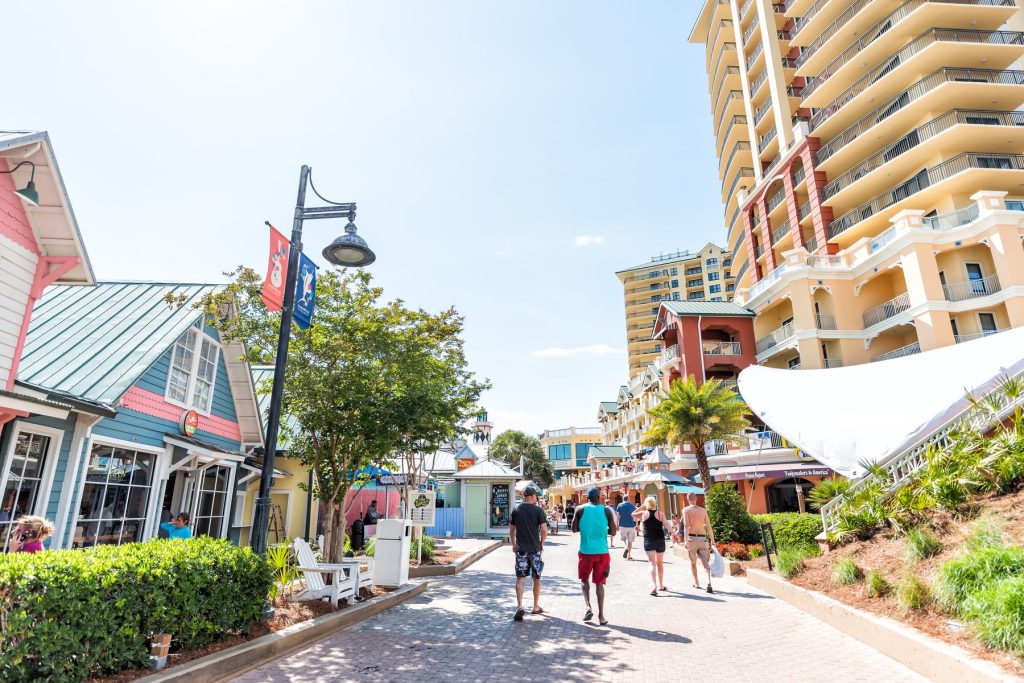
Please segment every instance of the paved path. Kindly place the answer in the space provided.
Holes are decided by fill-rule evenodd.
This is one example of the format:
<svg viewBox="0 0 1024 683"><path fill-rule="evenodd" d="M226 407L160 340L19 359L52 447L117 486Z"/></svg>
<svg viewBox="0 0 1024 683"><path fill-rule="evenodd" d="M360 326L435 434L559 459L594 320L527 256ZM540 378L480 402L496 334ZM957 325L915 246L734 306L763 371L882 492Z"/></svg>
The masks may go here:
<svg viewBox="0 0 1024 683"><path fill-rule="evenodd" d="M504 546L456 576L430 580L428 592L347 630L332 635L303 650L252 671L236 679L240 683L275 681L513 681L700 681L704 683L815 680L888 682L925 680L889 658L792 607L750 587L744 578L717 579L715 596L691 589L688 563L666 554L666 581L670 594L652 598L646 564L637 548L632 562L614 553L607 610L608 628L582 623L584 608L575 574L575 536L553 536L545 553L546 566L542 602L547 614L513 623L514 591L511 550Z"/></svg>

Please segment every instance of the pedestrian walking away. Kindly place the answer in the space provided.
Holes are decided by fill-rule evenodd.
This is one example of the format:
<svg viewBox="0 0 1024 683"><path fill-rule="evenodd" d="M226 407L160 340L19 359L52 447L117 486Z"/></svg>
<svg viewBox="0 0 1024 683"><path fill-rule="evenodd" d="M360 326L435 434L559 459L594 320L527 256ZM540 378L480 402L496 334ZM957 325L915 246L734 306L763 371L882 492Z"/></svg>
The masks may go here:
<svg viewBox="0 0 1024 683"><path fill-rule="evenodd" d="M604 500L604 504L607 509L611 512L613 519L617 519L615 509L611 502L611 499L606 497ZM609 530L609 548L614 548L614 537L615 532Z"/></svg>
<svg viewBox="0 0 1024 683"><path fill-rule="evenodd" d="M653 496L649 496L645 499L643 507L634 512L633 516L636 521L642 524L644 531L644 549L648 557L653 588L650 594L657 597L658 592L668 590L664 584L664 556L666 549L666 530L671 528L671 522L667 520L661 511L657 509L657 499Z"/></svg>
<svg viewBox="0 0 1024 683"><path fill-rule="evenodd" d="M605 585L610 572L610 557L607 538L616 531L617 526L612 512L605 506L600 503L600 495L597 488L591 488L588 492L588 502L577 508L572 523L572 531L580 533L578 560L578 575L581 582L586 605L584 621L588 622L594 617L590 596L590 584L594 583L598 606L598 619L601 626L608 624L604 614L605 594Z"/></svg>
<svg viewBox="0 0 1024 683"><path fill-rule="evenodd" d="M696 504L696 495L687 493L687 506L683 511L682 515L684 526L683 538L684 546L689 556L693 578L693 586L699 590L701 588L698 577L697 558L701 560L708 577L706 589L707 593L714 593L711 582L710 557L710 549L714 543L714 533L706 510Z"/></svg>
<svg viewBox="0 0 1024 683"><path fill-rule="evenodd" d="M567 525L570 531L575 531L572 528L572 523L574 518L575 512L575 504L571 501L566 505L565 512L565 517Z"/></svg>
<svg viewBox="0 0 1024 683"><path fill-rule="evenodd" d="M522 491L523 501L514 508L510 517L510 538L515 560L516 590L517 606L514 617L514 621L522 621L525 613L523 601L526 578L531 576L533 599L532 614L542 614L544 610L540 607L541 579L543 568L542 549L547 537L547 519L543 510L537 503L540 492L534 484L530 483Z"/></svg>
<svg viewBox="0 0 1024 683"><path fill-rule="evenodd" d="M623 557L627 559L631 559L632 546L636 539L636 522L633 517L636 507L627 499L623 499L620 495L620 501L616 507L620 538L624 542L625 546L623 553Z"/></svg>

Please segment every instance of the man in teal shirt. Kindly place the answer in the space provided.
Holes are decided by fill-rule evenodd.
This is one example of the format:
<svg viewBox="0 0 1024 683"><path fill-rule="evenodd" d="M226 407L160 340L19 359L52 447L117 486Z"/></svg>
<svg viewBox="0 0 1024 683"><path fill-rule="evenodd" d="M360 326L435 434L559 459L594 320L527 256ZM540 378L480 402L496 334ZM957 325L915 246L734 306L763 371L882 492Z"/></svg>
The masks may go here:
<svg viewBox="0 0 1024 683"><path fill-rule="evenodd" d="M572 531L580 533L578 575L581 581L587 609L583 621L590 621L593 617L590 596L590 586L591 580L596 587L599 624L604 626L608 623L604 614L605 583L610 572L610 561L608 537L616 532L617 526L613 515L609 509L600 503L600 495L597 488L591 488L588 492L588 503L577 508L572 521Z"/></svg>

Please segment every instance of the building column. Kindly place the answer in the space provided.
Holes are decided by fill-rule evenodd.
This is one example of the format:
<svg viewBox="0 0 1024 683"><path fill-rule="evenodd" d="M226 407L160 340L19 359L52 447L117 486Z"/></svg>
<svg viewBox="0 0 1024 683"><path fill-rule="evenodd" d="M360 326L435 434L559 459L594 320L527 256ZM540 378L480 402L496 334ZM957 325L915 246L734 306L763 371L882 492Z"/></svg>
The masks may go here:
<svg viewBox="0 0 1024 683"><path fill-rule="evenodd" d="M1001 289L1024 286L1024 248L1020 236L1020 228L1014 224L997 224L989 237L983 241L987 242ZM1008 193L1001 191L980 191L970 197L978 203L980 216L985 216L1005 209L1004 197ZM1010 326L1014 328L1024 326L1024 297L1009 298L1005 303Z"/></svg>
<svg viewBox="0 0 1024 683"><path fill-rule="evenodd" d="M754 244L754 236L753 225L751 219L751 213L749 208L746 209L741 209L741 214L742 228L745 233L747 245L748 273L749 272L754 284L762 278L757 265Z"/></svg>
<svg viewBox="0 0 1024 683"><path fill-rule="evenodd" d="M805 145L799 153L805 172L810 212L814 233L819 250L827 245L828 239L828 226L833 218L831 207L822 206L821 192L827 183L827 176L822 172L816 171L814 163L814 155L820 146L819 140L814 137L808 137Z"/></svg>
<svg viewBox="0 0 1024 683"><path fill-rule="evenodd" d="M948 311L931 309L931 303L945 301L945 295L942 287L933 247L926 244L911 244L901 256L901 263L910 306L915 307L927 304L928 309L913 318L921 351L952 345L954 340ZM923 227L922 218L925 212L918 210L903 210L890 219L898 232Z"/></svg>
<svg viewBox="0 0 1024 683"><path fill-rule="evenodd" d="M765 267L767 274L775 270L776 264L774 250L771 238L771 226L768 218L767 201L766 192L763 192L760 197L756 200L756 208L760 217L761 231L761 243L764 250L765 258Z"/></svg>
<svg viewBox="0 0 1024 683"><path fill-rule="evenodd" d="M799 207L795 187L792 178L792 164L790 160L781 174L783 179L787 215L790 225L790 231L794 238L794 246L805 246L800 227L799 216Z"/></svg>

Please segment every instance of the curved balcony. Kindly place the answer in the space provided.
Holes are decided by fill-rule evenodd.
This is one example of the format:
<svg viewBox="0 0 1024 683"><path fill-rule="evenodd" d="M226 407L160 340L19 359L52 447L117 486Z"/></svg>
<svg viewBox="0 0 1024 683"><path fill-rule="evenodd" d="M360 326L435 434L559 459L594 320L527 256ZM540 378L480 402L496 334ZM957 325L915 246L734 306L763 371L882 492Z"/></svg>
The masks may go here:
<svg viewBox="0 0 1024 683"><path fill-rule="evenodd" d="M737 176L731 184L727 192L724 194L723 201L727 203L730 198L733 197L738 183L745 178L754 178L754 173L753 168L744 167L739 169Z"/></svg>
<svg viewBox="0 0 1024 683"><path fill-rule="evenodd" d="M742 264L739 270L735 276L735 280L738 284L744 275L747 271L750 263L749 259L745 259Z"/></svg>
<svg viewBox="0 0 1024 683"><path fill-rule="evenodd" d="M935 89L948 83L1013 85L1017 86L1024 85L1024 71L1014 70L1002 70L942 68L923 78L895 97L889 100L832 138L818 150L815 156L815 166L820 167L827 160L849 144L861 137L864 133Z"/></svg>
<svg viewBox="0 0 1024 683"><path fill-rule="evenodd" d="M960 155L924 170L889 191L881 194L833 221L828 227L828 236L832 239L872 216L916 194L922 190L968 169L986 169L1018 171L1024 170L1024 155L1018 154L983 153L969 152Z"/></svg>
<svg viewBox="0 0 1024 683"><path fill-rule="evenodd" d="M917 354L921 352L920 345L918 341L905 346L872 358L870 362L877 362Z"/></svg>
<svg viewBox="0 0 1024 683"><path fill-rule="evenodd" d="M829 200L858 180L887 163L896 159L936 135L958 124L994 126L1024 126L1024 112L1015 112L976 110L953 110L941 115L912 131L863 161L826 185L822 191L822 201Z"/></svg>
<svg viewBox="0 0 1024 683"><path fill-rule="evenodd" d="M888 74L928 47L939 42L951 42L960 44L989 45L999 45L1024 47L1024 33L1016 31L986 31L936 28L927 31L913 40L896 53L868 72L826 106L821 108L811 117L809 125L812 131L816 130L849 103Z"/></svg>
<svg viewBox="0 0 1024 683"><path fill-rule="evenodd" d="M742 140L736 143L726 162L724 171L722 175L722 179L729 177L732 170L732 165L737 154L741 152L751 153L751 146L749 142ZM738 163L743 163L742 158Z"/></svg>
<svg viewBox="0 0 1024 683"><path fill-rule="evenodd" d="M762 354L782 344L793 337L795 333L795 326L793 322L789 322L765 336L756 341L757 354Z"/></svg>
<svg viewBox="0 0 1024 683"><path fill-rule="evenodd" d="M1014 0L910 0L860 34L843 52L814 74L814 80L806 86L801 93L807 106L814 106L811 96L815 93L836 73L858 56L864 61L863 52L879 38L894 29L898 23L920 8L931 5L962 5L996 7L1014 7ZM797 65L802 66L815 55L820 47L839 29L838 18L818 38L805 48L797 59ZM850 8L847 12L867 3L863 0Z"/></svg>
<svg viewBox="0 0 1024 683"><path fill-rule="evenodd" d="M948 230L957 228L972 222L979 217L979 206L975 203L963 208L949 213L933 216L928 216L923 218L923 223L925 228L935 230Z"/></svg>
<svg viewBox="0 0 1024 683"><path fill-rule="evenodd" d="M709 80L709 92L712 93L716 100L722 96L722 93L739 86L739 67L735 66L728 66L721 75L722 77L720 81L716 82ZM735 77L735 84L729 83L730 77Z"/></svg>
<svg viewBox="0 0 1024 683"><path fill-rule="evenodd" d="M746 59L746 68L748 72L750 71L756 62L757 58L762 54L764 45L759 43L750 56Z"/></svg>
<svg viewBox="0 0 1024 683"><path fill-rule="evenodd" d="M761 85L765 83L767 78L768 71L763 69L758 77L750 87L750 95L752 99L755 96L759 89Z"/></svg>
<svg viewBox="0 0 1024 683"><path fill-rule="evenodd" d="M772 101L770 95L765 101L758 109L755 113L754 117L755 125L759 123L767 112L771 109Z"/></svg>
<svg viewBox="0 0 1024 683"><path fill-rule="evenodd" d="M746 116L734 116L729 119L724 119L719 127L720 129L717 137L719 146L718 155L721 156L724 148L725 141L729 139L733 133L735 126L740 125L745 127L747 123ZM721 131L724 126L724 133Z"/></svg>
<svg viewBox="0 0 1024 683"><path fill-rule="evenodd" d="M772 127L767 133L759 138L758 148L759 154L765 152L769 147L772 141L776 138L777 132L777 128Z"/></svg>
<svg viewBox="0 0 1024 683"><path fill-rule="evenodd" d="M997 274L993 274L979 279L958 283L944 285L943 290L946 300L950 302L958 302L986 296L999 292L1001 288Z"/></svg>
<svg viewBox="0 0 1024 683"><path fill-rule="evenodd" d="M719 83L719 77L723 65L727 67L734 67L738 69L738 58L735 43L728 42L723 44L722 50L717 61L714 70L710 72L713 73L712 82ZM733 64L728 64L724 63L730 58L732 58Z"/></svg>
<svg viewBox="0 0 1024 683"><path fill-rule="evenodd" d="M872 0L858 0L841 13L841 14L819 33L817 37L805 46L801 54L795 61L798 68L804 64L817 52L820 47L834 35L859 12L870 4ZM814 16L804 16L794 24L794 32L798 34L807 21Z"/></svg>
<svg viewBox="0 0 1024 683"><path fill-rule="evenodd" d="M910 299L908 293L904 293L883 304L880 305L864 313L862 317L864 329L867 329L910 309Z"/></svg>

